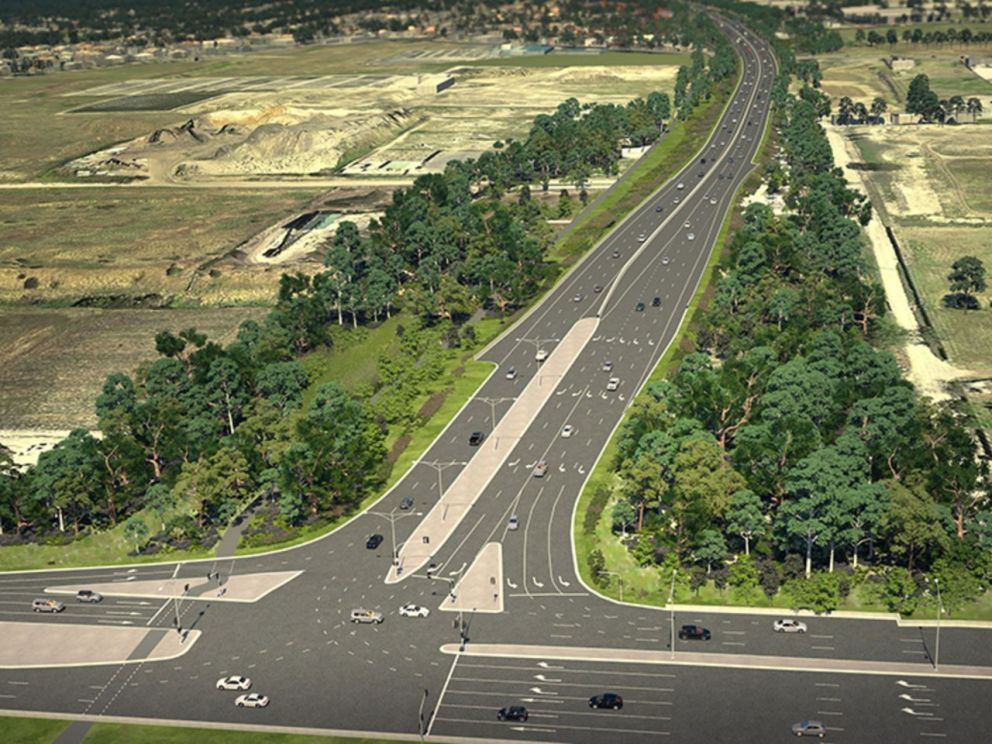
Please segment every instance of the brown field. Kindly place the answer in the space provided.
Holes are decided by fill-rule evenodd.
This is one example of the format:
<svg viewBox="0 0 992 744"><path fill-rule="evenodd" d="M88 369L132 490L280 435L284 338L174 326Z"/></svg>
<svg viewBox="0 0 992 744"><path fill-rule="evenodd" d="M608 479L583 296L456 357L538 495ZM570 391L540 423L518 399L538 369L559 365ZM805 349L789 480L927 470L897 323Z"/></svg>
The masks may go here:
<svg viewBox="0 0 992 744"><path fill-rule="evenodd" d="M175 310L68 308L43 309L0 307L0 419L5 429L66 429L78 426L94 427L93 404L107 375L116 372L133 373L139 363L156 358L153 335L162 330L178 331L193 326L216 341L230 342L242 320L263 317L266 311L260 308L228 308Z"/></svg>

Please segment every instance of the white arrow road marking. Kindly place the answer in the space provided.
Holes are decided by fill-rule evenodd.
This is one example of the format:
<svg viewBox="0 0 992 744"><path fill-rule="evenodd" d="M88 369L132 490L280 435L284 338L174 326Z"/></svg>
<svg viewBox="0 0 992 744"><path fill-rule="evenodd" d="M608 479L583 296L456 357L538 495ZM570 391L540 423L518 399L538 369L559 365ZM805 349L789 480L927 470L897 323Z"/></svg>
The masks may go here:
<svg viewBox="0 0 992 744"><path fill-rule="evenodd" d="M913 698L910 694L904 693L899 695L899 698L910 702L919 703L929 703L931 699Z"/></svg>
<svg viewBox="0 0 992 744"><path fill-rule="evenodd" d="M615 337L611 337L606 339L606 343L613 343L613 342L615 339Z"/></svg>
<svg viewBox="0 0 992 744"><path fill-rule="evenodd" d="M648 341L648 345L650 346L654 346L655 344L653 340L649 339Z"/></svg>
<svg viewBox="0 0 992 744"><path fill-rule="evenodd" d="M514 589L518 588L518 585L513 583L508 577L506 580L509 587L509 588Z"/></svg>
<svg viewBox="0 0 992 744"><path fill-rule="evenodd" d="M928 712L918 712L911 708L907 707L902 707L901 711L910 715L914 716L931 718L932 720L939 721L944 719L933 718L933 714Z"/></svg>
<svg viewBox="0 0 992 744"><path fill-rule="evenodd" d="M542 674L533 675L538 681L555 683L563 681L559 678L549 678Z"/></svg>
<svg viewBox="0 0 992 744"><path fill-rule="evenodd" d="M906 688L913 689L927 690L928 688L924 685L916 684L912 684L904 680L898 680L896 684Z"/></svg>
<svg viewBox="0 0 992 744"><path fill-rule="evenodd" d="M576 397L581 395L583 391L579 390L574 393L573 392L571 397Z"/></svg>
<svg viewBox="0 0 992 744"><path fill-rule="evenodd" d="M467 564L466 562L463 562L462 566L457 570L450 572L449 571L449 576L454 576L459 574L466 568Z"/></svg>
<svg viewBox="0 0 992 744"><path fill-rule="evenodd" d="M530 703L539 702L543 704L562 704L565 702L561 700L557 700L546 698L542 698L526 697L521 699L521 701Z"/></svg>
<svg viewBox="0 0 992 744"><path fill-rule="evenodd" d="M535 578L537 577L532 577L532 580L535 585L539 588L543 588L544 584L540 582Z"/></svg>
<svg viewBox="0 0 992 744"><path fill-rule="evenodd" d="M561 395L565 393L566 392L566 388L563 388L555 392L556 395Z"/></svg>
<svg viewBox="0 0 992 744"><path fill-rule="evenodd" d="M565 472L566 470L566 466L562 463L560 463L558 468L559 472Z"/></svg>
<svg viewBox="0 0 992 744"><path fill-rule="evenodd" d="M551 670L560 670L565 668L562 666L558 666L552 665L545 661L537 662L537 666L538 666L544 669Z"/></svg>
<svg viewBox="0 0 992 744"><path fill-rule="evenodd" d="M577 469L580 474L585 474L586 471L585 470L583 466L579 465Z"/></svg>
<svg viewBox="0 0 992 744"><path fill-rule="evenodd" d="M552 691L544 691L538 687L532 687L529 691L539 695L548 695L557 696L559 693Z"/></svg>
<svg viewBox="0 0 992 744"><path fill-rule="evenodd" d="M595 342L598 341L603 337L601 335L597 335L592 338L593 339L591 340Z"/></svg>
<svg viewBox="0 0 992 744"><path fill-rule="evenodd" d="M625 401L625 397L623 394L619 394L618 397L620 401Z"/></svg>
<svg viewBox="0 0 992 744"><path fill-rule="evenodd" d="M515 467L519 464L520 460L520 458L518 458L514 461L506 464L509 467Z"/></svg>
<svg viewBox="0 0 992 744"><path fill-rule="evenodd" d="M525 732L529 731L545 733L553 733L557 731L553 728L540 728L533 726L514 726L510 728L515 731L521 732Z"/></svg>
<svg viewBox="0 0 992 744"><path fill-rule="evenodd" d="M625 344L627 342L621 336L619 339L619 343L621 344Z"/></svg>
<svg viewBox="0 0 992 744"><path fill-rule="evenodd" d="M570 586L570 582L566 581L559 575L558 580L559 584L560 584L565 587L569 587Z"/></svg>
<svg viewBox="0 0 992 744"><path fill-rule="evenodd" d="M635 345L639 345L639 342L636 338L632 340L632 343Z"/></svg>

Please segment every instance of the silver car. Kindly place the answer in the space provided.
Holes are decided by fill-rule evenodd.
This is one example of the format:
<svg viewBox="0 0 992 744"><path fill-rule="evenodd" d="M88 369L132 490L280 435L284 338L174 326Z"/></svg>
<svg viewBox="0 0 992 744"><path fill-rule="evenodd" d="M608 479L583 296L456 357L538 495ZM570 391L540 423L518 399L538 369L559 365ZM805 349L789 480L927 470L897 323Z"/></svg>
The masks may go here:
<svg viewBox="0 0 992 744"><path fill-rule="evenodd" d="M351 611L350 619L352 623L371 624L380 624L384 621L384 617L382 613L377 611L358 608Z"/></svg>
<svg viewBox="0 0 992 744"><path fill-rule="evenodd" d="M801 737L806 736L814 736L822 738L826 735L826 728L821 722L813 720L807 720L792 725L792 733L797 736Z"/></svg>
<svg viewBox="0 0 992 744"><path fill-rule="evenodd" d="M808 630L806 624L800 621L786 618L774 621L773 625L773 629L775 632L798 633L804 633Z"/></svg>
<svg viewBox="0 0 992 744"><path fill-rule="evenodd" d="M548 463L544 460L540 460L535 466L533 470L533 477L538 478L542 478L546 475L548 468Z"/></svg>
<svg viewBox="0 0 992 744"><path fill-rule="evenodd" d="M35 612L61 613L65 608L64 603L53 599L34 599L32 605L32 610Z"/></svg>

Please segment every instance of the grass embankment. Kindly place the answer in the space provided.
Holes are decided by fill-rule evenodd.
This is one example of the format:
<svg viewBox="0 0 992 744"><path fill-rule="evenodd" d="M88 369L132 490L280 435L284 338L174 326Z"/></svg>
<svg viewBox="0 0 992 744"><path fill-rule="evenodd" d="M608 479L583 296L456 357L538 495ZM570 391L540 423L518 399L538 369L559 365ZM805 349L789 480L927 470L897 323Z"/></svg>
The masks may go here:
<svg viewBox="0 0 992 744"><path fill-rule="evenodd" d="M138 741L148 744L185 744L193 740L201 744L312 744L317 741L327 744L382 744L383 740L375 738L357 738L316 736L297 734L258 733L216 729L104 723L92 725L83 740L84 744L129 744ZM69 721L26 717L0 717L0 729L3 733L4 741L19 744L52 744L69 725Z"/></svg>
<svg viewBox="0 0 992 744"><path fill-rule="evenodd" d="M535 68L585 66L642 66L663 64L668 65L690 65L690 54L677 53L624 52L580 53L561 52L542 55L531 55L516 57L506 57L459 62L459 66L482 67L512 67Z"/></svg>
<svg viewBox="0 0 992 744"><path fill-rule="evenodd" d="M552 250L551 258L568 267L595 245L598 240L616 223L645 200L663 183L695 156L701 142L708 137L729 97L729 86L724 86L708 101L702 104L688 121L679 121L658 145L654 147L626 180L616 186L598 206L583 218L579 224Z"/></svg>

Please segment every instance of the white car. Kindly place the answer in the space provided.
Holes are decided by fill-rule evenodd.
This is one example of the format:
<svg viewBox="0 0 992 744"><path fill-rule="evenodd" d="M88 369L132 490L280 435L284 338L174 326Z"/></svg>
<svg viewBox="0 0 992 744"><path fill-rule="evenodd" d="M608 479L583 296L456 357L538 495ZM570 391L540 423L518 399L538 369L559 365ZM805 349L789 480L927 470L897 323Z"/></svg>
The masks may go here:
<svg viewBox="0 0 992 744"><path fill-rule="evenodd" d="M508 526L508 530L514 531L519 528L519 519L517 515L511 515L509 518L507 528Z"/></svg>
<svg viewBox="0 0 992 744"><path fill-rule="evenodd" d="M269 703L269 698L266 696L259 693L249 693L238 697L235 702L237 707L262 708L267 707Z"/></svg>
<svg viewBox="0 0 992 744"><path fill-rule="evenodd" d="M576 293L573 298L574 303L575 302L581 302L583 299L583 295L580 293Z"/></svg>
<svg viewBox="0 0 992 744"><path fill-rule="evenodd" d="M217 690L241 691L245 691L251 688L252 682L250 678L236 675L219 679L216 684Z"/></svg>
<svg viewBox="0 0 992 744"><path fill-rule="evenodd" d="M643 233L638 236L638 242L642 243L646 241L646 235Z"/></svg>
<svg viewBox="0 0 992 744"><path fill-rule="evenodd" d="M535 355L536 362L542 362L546 360L548 356L547 350L543 349L538 349Z"/></svg>
<svg viewBox="0 0 992 744"><path fill-rule="evenodd" d="M430 612L428 608L419 606L411 603L412 604L407 604L399 608L399 614L404 617L417 618L425 618L429 616Z"/></svg>
<svg viewBox="0 0 992 744"><path fill-rule="evenodd" d="M695 234L690 232L689 234L688 232L687 238L688 240L693 241L695 237L694 235Z"/></svg>
<svg viewBox="0 0 992 744"><path fill-rule="evenodd" d="M798 633L805 633L807 630L807 625L803 622L791 619L778 619L773 624L773 629L775 632Z"/></svg>
<svg viewBox="0 0 992 744"><path fill-rule="evenodd" d="M603 362L602 369L603 371L608 372L612 371L613 367L613 362L608 360Z"/></svg>
<svg viewBox="0 0 992 744"><path fill-rule="evenodd" d="M715 198L711 198L710 200L710 204L712 205L716 205L717 204L717 200Z"/></svg>
<svg viewBox="0 0 992 744"><path fill-rule="evenodd" d="M673 200L673 203L677 205L678 204L680 203L680 199L677 195Z"/></svg>
<svg viewBox="0 0 992 744"><path fill-rule="evenodd" d="M662 259L663 266L664 265L668 265L669 263L669 258L666 256L665 255Z"/></svg>
<svg viewBox="0 0 992 744"><path fill-rule="evenodd" d="M679 184L678 182L677 189L680 190L684 190L685 186L684 187L684 183L680 182Z"/></svg>
<svg viewBox="0 0 992 744"><path fill-rule="evenodd" d="M611 377L608 381L606 387L607 391L616 391L618 388L620 383L620 379L616 377Z"/></svg>
<svg viewBox="0 0 992 744"><path fill-rule="evenodd" d="M690 222L686 221L684 224L684 228L688 230L691 226Z"/></svg>
<svg viewBox="0 0 992 744"><path fill-rule="evenodd" d="M512 367L507 371L505 376L507 380L512 380L516 379L518 373L515 368Z"/></svg>
<svg viewBox="0 0 992 744"><path fill-rule="evenodd" d="M571 425L565 425L561 431L561 435L563 438L567 438L571 437L574 431L574 427Z"/></svg>

